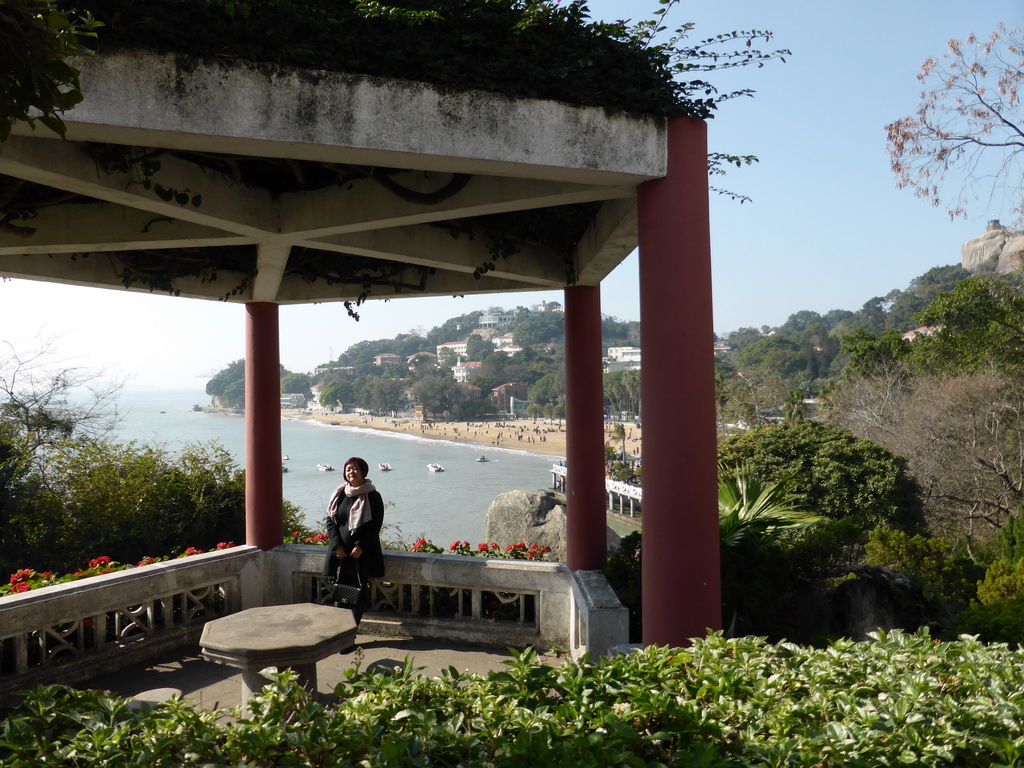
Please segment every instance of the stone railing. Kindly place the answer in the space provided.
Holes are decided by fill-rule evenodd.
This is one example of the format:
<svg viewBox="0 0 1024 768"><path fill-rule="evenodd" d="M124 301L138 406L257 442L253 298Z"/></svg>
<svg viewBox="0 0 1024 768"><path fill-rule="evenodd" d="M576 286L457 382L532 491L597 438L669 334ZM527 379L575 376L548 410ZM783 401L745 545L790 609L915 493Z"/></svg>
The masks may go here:
<svg viewBox="0 0 1024 768"><path fill-rule="evenodd" d="M180 647L197 646L204 622L248 607L318 601L328 590L321 572L325 549L319 546L286 544L267 552L244 546L99 576L0 598L0 706L5 706L13 692L44 683L77 684L103 672L115 671ZM410 637L494 647L560 648L578 656L585 652L603 656L611 646L627 642L626 611L615 598L600 572L571 573L565 564L389 551L385 556L387 577L372 581L372 603L363 620L363 630L373 634Z"/></svg>
<svg viewBox="0 0 1024 768"><path fill-rule="evenodd" d="M495 647L569 648L571 644L569 615L573 597L572 574L565 564L467 556L386 551L386 578L371 581L371 604L363 618L363 627L369 632L385 635L400 635ZM283 545L271 552L277 590L271 599L277 603L315 600L327 592L321 571L325 549L307 545Z"/></svg>
<svg viewBox="0 0 1024 768"><path fill-rule="evenodd" d="M0 598L0 706L12 692L44 683L76 684L104 672L113 671L181 646L197 643L205 621L258 604L262 597L261 554L254 546L234 548L99 576Z"/></svg>

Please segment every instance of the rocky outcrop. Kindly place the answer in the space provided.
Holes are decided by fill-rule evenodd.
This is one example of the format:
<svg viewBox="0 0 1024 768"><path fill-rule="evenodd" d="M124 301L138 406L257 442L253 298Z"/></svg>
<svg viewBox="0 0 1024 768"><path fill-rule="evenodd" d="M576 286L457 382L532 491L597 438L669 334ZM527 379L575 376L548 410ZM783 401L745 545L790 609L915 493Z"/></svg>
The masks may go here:
<svg viewBox="0 0 1024 768"><path fill-rule="evenodd" d="M552 492L515 490L501 494L489 506L485 523L485 541L498 543L502 547L521 542L551 547L552 551L547 559L554 561L564 561L566 557L566 518L565 507L559 503Z"/></svg>
<svg viewBox="0 0 1024 768"><path fill-rule="evenodd" d="M491 504L486 515L485 530L485 542L497 542L501 547L522 542L528 545L550 546L552 550L546 560L564 562L567 556L567 524L565 508L551 491L511 491L498 496ZM607 528L609 552L618 548L619 536L611 528Z"/></svg>
<svg viewBox="0 0 1024 768"><path fill-rule="evenodd" d="M1024 254L1024 235L1014 235L997 220L990 220L984 234L967 242L962 246L961 261L963 268L975 273L993 271L999 274L1006 274L1015 271L1021 267Z"/></svg>

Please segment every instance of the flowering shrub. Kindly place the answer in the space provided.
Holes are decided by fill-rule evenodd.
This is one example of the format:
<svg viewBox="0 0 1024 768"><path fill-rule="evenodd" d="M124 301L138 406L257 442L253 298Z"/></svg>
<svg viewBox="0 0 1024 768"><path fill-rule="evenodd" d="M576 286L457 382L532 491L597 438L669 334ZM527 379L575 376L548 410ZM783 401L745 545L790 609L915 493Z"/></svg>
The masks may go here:
<svg viewBox="0 0 1024 768"><path fill-rule="evenodd" d="M496 543L480 543L474 550L469 541L455 541L445 550L427 539L419 538L407 551L414 552L437 554L445 553L459 555L489 557L507 559L534 560L538 561L543 560L547 554L551 552L551 547L534 544L528 547L524 542L508 545L503 549Z"/></svg>
<svg viewBox="0 0 1024 768"><path fill-rule="evenodd" d="M312 533L308 531L298 530L292 532L290 536L285 536L284 543L305 544L309 544L326 546L328 543L328 536L324 533Z"/></svg>
<svg viewBox="0 0 1024 768"><path fill-rule="evenodd" d="M24 592L56 584L64 583L113 572L142 567L171 559L170 557L158 557L146 556L135 565L122 564L112 560L109 556L100 556L89 560L87 568L67 574L57 575L49 571L37 572L29 568L21 569L10 575L8 584L0 584L0 597ZM184 552L176 557L181 558L203 553L203 551L189 546ZM222 550L235 546L233 542L220 542L215 546L215 550Z"/></svg>

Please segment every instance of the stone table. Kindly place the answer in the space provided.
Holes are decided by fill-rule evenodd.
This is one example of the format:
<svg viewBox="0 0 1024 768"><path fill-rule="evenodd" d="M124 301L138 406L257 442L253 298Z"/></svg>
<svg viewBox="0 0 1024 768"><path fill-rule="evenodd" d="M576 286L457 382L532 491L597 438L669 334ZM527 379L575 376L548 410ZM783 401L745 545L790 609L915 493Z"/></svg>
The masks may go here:
<svg viewBox="0 0 1024 768"><path fill-rule="evenodd" d="M259 672L269 666L292 668L297 672L302 685L312 692L316 691L316 662L353 645L357 628L351 611L313 603L305 603L251 608L213 620L205 625L200 642L202 656L208 660L242 670L242 704L245 708L251 693L261 690L266 681Z"/></svg>

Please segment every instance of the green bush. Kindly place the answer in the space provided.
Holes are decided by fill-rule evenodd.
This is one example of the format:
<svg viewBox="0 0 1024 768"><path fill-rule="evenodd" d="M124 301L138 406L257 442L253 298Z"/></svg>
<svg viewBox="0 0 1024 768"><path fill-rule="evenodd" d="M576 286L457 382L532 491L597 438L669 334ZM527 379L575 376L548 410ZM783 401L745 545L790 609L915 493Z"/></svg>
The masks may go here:
<svg viewBox="0 0 1024 768"><path fill-rule="evenodd" d="M992 542L992 548L997 558L1014 562L1024 558L1024 519L1019 511L1010 517L1007 521L998 531Z"/></svg>
<svg viewBox="0 0 1024 768"><path fill-rule="evenodd" d="M506 670L482 676L449 670L437 678L417 675L410 662L396 672L352 671L336 689L337 703L322 707L295 683L293 672L272 675L273 682L250 699L251 716L231 722L220 712L196 709L179 699L154 708L132 711L124 699L57 686L38 689L7 717L0 740L0 763L11 768L61 766L97 768L129 758L133 766L191 765L316 766L332 765L541 767L590 765L755 766L814 768L821 766L954 766L972 768L1020 765L1024 757L1024 698L1024 652L969 639L940 643L926 633L911 634L879 632L871 642L840 641L820 650L755 638L726 639L719 634L696 639L688 649L656 647L595 663L566 661L557 667L539 663L532 652L519 653Z"/></svg>
<svg viewBox="0 0 1024 768"><path fill-rule="evenodd" d="M825 520L818 524L787 534L779 543L794 569L809 577L833 574L842 568L857 565L863 558L867 535L859 525L851 520Z"/></svg>
<svg viewBox="0 0 1024 768"><path fill-rule="evenodd" d="M867 531L883 524L914 533L922 527L923 509L918 484L907 471L905 459L893 453L879 443L857 437L847 430L815 421L805 420L754 429L725 441L718 447L719 462L736 465L746 463L764 483L792 477L791 488L805 507L820 515L836 520L849 519Z"/></svg>
<svg viewBox="0 0 1024 768"><path fill-rule="evenodd" d="M987 604L973 604L958 614L949 633L950 638L962 635L976 635L981 642L994 643L1004 643L1016 647L1024 642L1024 595L1019 595L1009 600Z"/></svg>
<svg viewBox="0 0 1024 768"><path fill-rule="evenodd" d="M926 596L968 603L976 597L978 580L983 576L983 568L967 558L955 555L949 542L943 539L928 537L919 534L911 536L905 532L886 528L878 528L870 533L866 547L866 558L868 563L898 571L921 582Z"/></svg>
<svg viewBox="0 0 1024 768"><path fill-rule="evenodd" d="M1008 601L1024 593L1024 557L1014 562L1003 560L998 560L991 564L985 573L984 579L977 585L977 598L980 603L987 605Z"/></svg>

